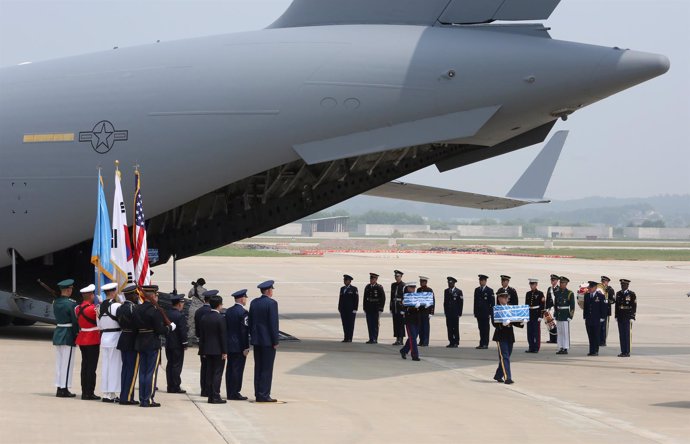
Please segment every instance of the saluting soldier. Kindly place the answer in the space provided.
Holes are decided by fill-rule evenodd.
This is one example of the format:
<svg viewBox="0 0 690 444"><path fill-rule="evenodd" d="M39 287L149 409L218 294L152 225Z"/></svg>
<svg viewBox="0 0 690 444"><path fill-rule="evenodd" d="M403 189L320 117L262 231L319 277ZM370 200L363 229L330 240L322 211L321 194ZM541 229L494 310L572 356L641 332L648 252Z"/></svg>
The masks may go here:
<svg viewBox="0 0 690 444"><path fill-rule="evenodd" d="M80 329L75 342L79 347L82 355L81 372L81 382L82 392L81 399L86 400L98 400L102 399L94 394L96 383L96 373L99 356L100 333L97 324L97 316L95 306L93 302L95 297L95 286L92 284L80 290L82 297L82 303L74 309L79 325Z"/></svg>
<svg viewBox="0 0 690 444"><path fill-rule="evenodd" d="M546 299L546 304L545 309L550 311L551 314L555 317L555 307L554 303L555 299L555 294L559 288L559 276L555 274L551 274L550 279L550 286L547 290ZM548 343L558 343L557 338L557 326L549 329L549 336Z"/></svg>
<svg viewBox="0 0 690 444"><path fill-rule="evenodd" d="M600 343L601 325L605 321L607 305L606 296L597 288L598 284L596 281L589 281L588 290L585 294L583 312L583 317L585 321L589 342L589 352L587 356L598 356Z"/></svg>
<svg viewBox="0 0 690 444"><path fill-rule="evenodd" d="M338 308L340 314L344 335L344 339L340 342L347 343L352 342L357 311L359 306L359 299L358 288L351 285L353 279L352 276L346 274L342 276L344 285L340 289Z"/></svg>
<svg viewBox="0 0 690 444"><path fill-rule="evenodd" d="M476 349L488 349L490 328L490 321L492 314L493 307L495 304L494 290L487 286L488 275L478 274L479 281L479 285L474 292L474 308L473 312L476 319L480 335L480 342Z"/></svg>
<svg viewBox="0 0 690 444"><path fill-rule="evenodd" d="M112 282L101 286L105 293L105 300L98 306L98 317L97 321L101 336L100 348L101 364L101 381L102 401L109 403L119 402L119 395L121 391L121 381L122 363L121 352L116 348L121 334L121 328L116 316L117 311L121 305L117 299L117 293L118 283Z"/></svg>
<svg viewBox="0 0 690 444"><path fill-rule="evenodd" d="M509 320L498 322L494 321L492 309L491 318L495 328L494 334L492 339L497 343L499 362L493 379L500 383L513 384L510 361L515 340L513 325L522 329L523 325L520 321L513 323ZM509 296L504 287L496 292L497 303L500 305L509 305Z"/></svg>
<svg viewBox="0 0 690 444"><path fill-rule="evenodd" d="M153 285L141 286L144 297L144 302L136 307L134 312L137 328L137 335L135 341L135 348L139 353L140 360L139 373L139 407L160 407L159 403L154 401L156 382L157 368L160 362L161 346L160 336L175 330L176 324L172 323L166 327L162 313L156 306L158 299L158 285Z"/></svg>
<svg viewBox="0 0 690 444"><path fill-rule="evenodd" d="M166 337L165 351L167 360L166 369L167 392L183 394L187 392L181 388L181 374L184 362L184 355L188 345L188 337L187 320L183 314L184 304L183 295L172 294L170 298L171 306L167 311L168 319L178 327L173 331L169 331Z"/></svg>
<svg viewBox="0 0 690 444"><path fill-rule="evenodd" d="M202 318L212 310L209 304L209 299L213 296L218 295L218 290L209 290L202 293L202 297L204 302L202 306L197 309L194 313L194 334L198 341L201 335L200 326ZM200 379L201 397L207 397L210 395L206 392L207 384L206 378L207 370L207 361L199 349L198 353L200 360Z"/></svg>
<svg viewBox="0 0 690 444"><path fill-rule="evenodd" d="M569 324L574 315L575 305L575 297L572 291L567 288L569 281L568 277L562 276L559 279L559 288L555 295L555 319L557 324L558 334L557 332L559 350L556 354L567 354L570 347L570 333Z"/></svg>
<svg viewBox="0 0 690 444"><path fill-rule="evenodd" d="M228 360L226 374L226 394L228 400L243 401L249 399L242 395L241 392L246 359L250 349L249 338L248 317L249 313L245 308L247 301L247 290L243 289L232 294L236 303L230 308L226 310L225 315L227 329L228 355Z"/></svg>
<svg viewBox="0 0 690 444"><path fill-rule="evenodd" d="M223 300L220 295L215 295L209 298L209 305L212 310L201 319L199 345L200 352L206 359L207 364L206 369L207 373L206 378L208 398L208 403L213 404L224 404L228 402L220 397L220 390L225 362L227 359L227 334L226 321L221 313Z"/></svg>
<svg viewBox="0 0 690 444"><path fill-rule="evenodd" d="M429 345L430 333L430 320L433 316L435 312L435 296L433 290L427 285L429 278L425 276L419 276L420 283L420 287L418 288L418 292L423 293L431 293L433 298L433 305L420 308L420 325L419 346L425 347Z"/></svg>
<svg viewBox="0 0 690 444"><path fill-rule="evenodd" d="M519 298L516 289L508 285L510 284L511 277L507 275L501 275L501 285L504 290L508 295L509 298L508 305L519 305Z"/></svg>
<svg viewBox="0 0 690 444"><path fill-rule="evenodd" d="M370 283L365 287L363 299L363 310L365 311L367 323L369 340L365 343L370 344L377 344L379 329L380 314L383 310L385 306L385 297L386 299L384 288L379 284L377 282L379 275L374 273L370 273Z"/></svg>
<svg viewBox="0 0 690 444"><path fill-rule="evenodd" d="M537 289L539 279L531 278L529 279L530 291L526 292L525 305L529 305L529 320L527 324L527 336L529 349L525 352L532 353L538 353L540 349L540 343L541 339L540 326L542 318L542 314L545 309L546 300L543 292Z"/></svg>
<svg viewBox="0 0 690 444"><path fill-rule="evenodd" d="M279 322L278 303L273 299L274 281L270 280L262 283L257 286L261 292L261 296L251 301L249 313L249 321L250 341L254 348L254 361L255 365L254 380L254 385L256 402L277 402L277 400L271 397L273 370L277 349L279 345Z"/></svg>
<svg viewBox="0 0 690 444"><path fill-rule="evenodd" d="M405 285L402 279L404 273L399 270L394 270L394 281L391 285L390 300L390 310L392 317L393 333L396 340L392 345L403 345L403 341L405 336L405 325L403 299Z"/></svg>
<svg viewBox="0 0 690 444"><path fill-rule="evenodd" d="M615 308L615 316L618 324L621 352L617 357L630 357L632 337L632 325L635 321L637 304L635 291L629 290L630 279L620 279L621 289L616 295Z"/></svg>
<svg viewBox="0 0 690 444"><path fill-rule="evenodd" d="M134 389L139 367L139 355L135 348L135 343L137 328L134 316L134 310L138 302L139 296L136 284L130 284L123 289L123 293L125 300L123 304L117 309L116 314L117 319L122 331L117 343L117 347L121 353L122 361L121 384L121 390L119 400L120 405L139 405L138 401L134 399Z"/></svg>
<svg viewBox="0 0 690 444"><path fill-rule="evenodd" d="M418 301L415 305L405 305L405 299L402 304L405 306L405 321L408 339L403 347L398 351L401 355L402 359L407 359L407 354L411 352L413 362L414 361L420 361L417 343L420 323L420 311L421 305ZM404 300L407 295L415 293L416 286L416 282L409 282L405 285L404 296Z"/></svg>
<svg viewBox="0 0 690 444"><path fill-rule="evenodd" d="M455 286L458 280L453 277L447 276L448 287L444 292L444 310L449 344L445 347L450 348L458 348L460 336L459 329L459 319L462 315L464 300L463 292Z"/></svg>
<svg viewBox="0 0 690 444"><path fill-rule="evenodd" d="M75 339L78 333L79 329L75 311L76 303L70 299L73 291L74 279L67 279L57 283L60 293L53 303L53 310L57 325L54 332L52 341L56 351L56 366L55 377L56 397L67 398L76 397L69 390L72 384L72 376L75 357Z"/></svg>
<svg viewBox="0 0 690 444"><path fill-rule="evenodd" d="M600 346L607 346L607 338L609 329L609 325L610 317L612 314L612 310L611 306L615 304L615 297L616 291L609 285L610 281L610 278L606 276L601 276L601 285L603 288L605 298L606 306L606 314L605 320L602 324L600 328Z"/></svg>

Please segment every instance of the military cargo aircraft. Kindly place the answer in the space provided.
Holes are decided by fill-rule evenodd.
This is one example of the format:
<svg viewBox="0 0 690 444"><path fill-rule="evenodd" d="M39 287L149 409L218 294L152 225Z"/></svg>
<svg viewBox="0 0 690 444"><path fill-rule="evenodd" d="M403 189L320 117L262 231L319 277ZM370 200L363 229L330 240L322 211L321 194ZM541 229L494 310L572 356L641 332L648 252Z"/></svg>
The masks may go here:
<svg viewBox="0 0 690 444"><path fill-rule="evenodd" d="M124 166L141 168L149 247L158 250L159 263L188 257L283 225L431 165L445 172L542 142L556 122L593 103L667 72L670 64L665 56L622 49L554 40L542 24L525 22L547 20L560 0L295 0L283 15L264 30L133 47L0 69L0 313L31 321L52 321L52 309L36 279L53 282L67 275L85 283L94 275L89 261L94 220L97 167L110 168L116 159ZM411 188L394 183L385 195L405 198ZM133 195L133 183L124 172L124 195ZM414 195L431 197L439 191L418 189ZM473 204L462 197L452 204Z"/></svg>

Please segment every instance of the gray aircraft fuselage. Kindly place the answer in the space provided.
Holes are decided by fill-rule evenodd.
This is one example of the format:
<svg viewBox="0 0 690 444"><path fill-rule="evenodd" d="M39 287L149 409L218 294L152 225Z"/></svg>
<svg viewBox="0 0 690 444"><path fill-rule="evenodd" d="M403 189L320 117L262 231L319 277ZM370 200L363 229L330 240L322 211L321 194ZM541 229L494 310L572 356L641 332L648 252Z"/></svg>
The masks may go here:
<svg viewBox="0 0 690 444"><path fill-rule="evenodd" d="M432 27L387 25L347 25L265 30L141 46L0 69L0 268L10 265L10 248L28 261L88 240L94 233L97 168L102 166L109 206L112 200L114 160L120 160L125 197L133 195L133 167L138 164L142 173L142 193L147 218L154 217L219 188L300 159L295 146L465 111L493 109L489 119L473 134L453 140L434 138L433 127L423 136L426 143L490 147L548 123L613 94L666 72L670 64L665 57L646 53L553 40L540 30L515 32L495 26ZM333 157L357 157L345 152L333 153ZM55 137L68 141L40 141Z"/></svg>

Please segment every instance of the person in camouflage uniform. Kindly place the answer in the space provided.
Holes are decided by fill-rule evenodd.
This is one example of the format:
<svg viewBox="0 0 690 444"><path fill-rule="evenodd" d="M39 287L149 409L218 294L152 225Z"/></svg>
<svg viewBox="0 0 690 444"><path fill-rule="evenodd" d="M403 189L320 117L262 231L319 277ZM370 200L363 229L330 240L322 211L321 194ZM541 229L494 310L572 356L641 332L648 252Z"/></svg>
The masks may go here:
<svg viewBox="0 0 690 444"><path fill-rule="evenodd" d="M196 332L195 325L195 314L198 309L199 308L204 305L203 293L207 291L204 287L206 283L205 278L199 278L196 282L192 282L192 287L189 291L187 296L191 301L187 315L188 329L188 336L189 344L192 345L198 344L199 340L195 333Z"/></svg>

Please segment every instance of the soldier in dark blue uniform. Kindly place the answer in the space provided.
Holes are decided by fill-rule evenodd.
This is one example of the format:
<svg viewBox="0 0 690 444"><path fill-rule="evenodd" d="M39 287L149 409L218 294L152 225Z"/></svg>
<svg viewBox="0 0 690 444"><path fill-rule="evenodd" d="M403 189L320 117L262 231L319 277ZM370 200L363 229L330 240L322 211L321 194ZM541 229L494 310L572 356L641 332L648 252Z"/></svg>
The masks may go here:
<svg viewBox="0 0 690 444"><path fill-rule="evenodd" d="M531 353L538 353L540 349L541 334L540 331L540 325L545 307L546 300L543 292L537 289L538 280L534 278L529 278L530 291L526 293L525 304L529 306L529 320L527 324L527 336L529 348L526 352Z"/></svg>
<svg viewBox="0 0 690 444"><path fill-rule="evenodd" d="M444 292L444 311L446 322L447 332L449 343L446 347L449 348L458 348L460 336L459 327L459 319L462 315L464 300L463 291L455 287L457 280L453 277L447 276L448 287Z"/></svg>
<svg viewBox="0 0 690 444"><path fill-rule="evenodd" d="M352 276L345 274L343 277L344 286L340 287L340 293L338 306L338 310L340 314L344 335L342 342L347 343L352 342L357 311L359 306L359 299L358 288L351 285L353 279Z"/></svg>
<svg viewBox="0 0 690 444"><path fill-rule="evenodd" d="M499 361L497 369L493 379L500 383L513 384L510 362L510 360L515 340L513 326L522 328L523 324L518 322L512 323L510 321L498 322L494 322L493 310L492 308L491 319L495 327L495 331L493 337L493 341L497 341ZM500 305L508 305L509 296L505 289L503 288L498 290L496 296Z"/></svg>
<svg viewBox="0 0 690 444"><path fill-rule="evenodd" d="M194 334L197 339L201 337L200 327L201 319L211 311L209 300L212 296L218 295L218 290L210 290L202 292L202 296L205 304L197 309L194 314ZM207 361L199 349L198 353L200 360L200 379L201 397L207 397L210 395L206 392L207 384L206 378L207 370Z"/></svg>
<svg viewBox="0 0 690 444"><path fill-rule="evenodd" d="M144 302L136 307L134 312L137 328L137 333L135 341L135 348L139 353L140 360L139 375L139 395L140 407L158 407L161 405L154 401L155 393L157 368L160 362L161 346L160 336L165 335L176 328L176 324L165 325L163 316L157 307L152 304L157 302L158 285L149 285L141 287L144 294Z"/></svg>
<svg viewBox="0 0 690 444"><path fill-rule="evenodd" d="M474 292L474 308L473 312L476 319L480 335L480 342L476 349L488 349L490 326L490 319L492 315L492 311L495 301L494 290L487 286L488 276L481 274L479 276L479 287L476 288Z"/></svg>
<svg viewBox="0 0 690 444"><path fill-rule="evenodd" d="M139 355L135 348L135 343L137 331L136 321L134 317L134 311L139 299L139 295L136 284L130 284L123 289L123 293L125 300L123 304L117 309L116 315L122 331L116 348L121 351L122 359L122 363L120 405L137 405L140 403L134 399L134 389L137 376L139 369Z"/></svg>
<svg viewBox="0 0 690 444"><path fill-rule="evenodd" d="M250 350L248 320L249 313L245 308L247 301L247 290L243 289L232 294L235 300L235 304L226 310L225 315L227 330L228 356L228 361L226 373L226 392L228 400L243 401L249 399L241 394L243 375L246 362L246 358Z"/></svg>
<svg viewBox="0 0 690 444"><path fill-rule="evenodd" d="M511 277L507 275L502 275L500 276L502 288L505 290L508 295L509 299L508 301L508 305L519 305L519 298L517 292L513 287L509 286L509 284Z"/></svg>
<svg viewBox="0 0 690 444"><path fill-rule="evenodd" d="M405 325L403 299L405 284L402 282L403 272L399 270L394 270L394 281L391 285L390 300L390 304L389 308L392 316L393 326L393 333L396 340L392 345L403 345L403 341L405 336Z"/></svg>
<svg viewBox="0 0 690 444"><path fill-rule="evenodd" d="M187 327L188 323L183 313L184 304L182 295L173 294L170 298L171 308L167 310L167 315L169 320L177 325L176 331L171 331L167 334L165 348L167 364L166 369L167 392L183 394L187 392L181 388L181 376L184 360L184 353L188 346L188 332Z"/></svg>
<svg viewBox="0 0 690 444"><path fill-rule="evenodd" d="M270 280L257 285L263 295L251 302L249 313L249 327L251 343L254 347L254 358L255 364L254 383L256 402L277 402L271 396L271 391L274 361L276 356L276 350L279 344L279 324L278 303L273 299L274 281Z"/></svg>
<svg viewBox="0 0 690 444"><path fill-rule="evenodd" d="M555 274L550 274L550 285L547 290L546 297L546 303L545 310L549 310L555 319L555 294L559 289L559 282L560 276ZM552 343L557 344L558 342L557 327L555 326L549 329L549 339L546 343Z"/></svg>
<svg viewBox="0 0 690 444"><path fill-rule="evenodd" d="M601 323L605 321L607 307L606 296L597 288L598 284L596 281L589 281L588 291L585 295L584 301L583 316L586 326L589 342L589 352L587 356L598 356L600 341Z"/></svg>
<svg viewBox="0 0 690 444"><path fill-rule="evenodd" d="M385 292L383 287L379 284L377 282L379 275L374 273L370 273L370 283L364 288L363 303L363 309L366 315L369 340L365 343L370 344L376 344L378 339L380 314L383 310L385 306Z"/></svg>
<svg viewBox="0 0 690 444"><path fill-rule="evenodd" d="M637 304L635 291L629 290L630 279L620 279L621 289L616 295L615 308L615 316L618 324L621 352L617 357L630 357L631 345L632 340L631 335L632 325L635 320Z"/></svg>
<svg viewBox="0 0 690 444"><path fill-rule="evenodd" d="M422 307L419 312L420 318L419 346L425 347L429 345L430 333L430 320L433 316L435 312L435 296L433 291L434 290L427 286L429 278L425 276L419 276L420 286L417 291L420 293L431 293L433 296L433 305L426 307Z"/></svg>
<svg viewBox="0 0 690 444"><path fill-rule="evenodd" d="M399 350L402 359L407 359L407 354L411 352L413 362L414 361L420 361L417 342L420 324L420 310L421 306L418 302L415 306L405 306L405 321L408 339L405 343L404 347ZM415 292L416 287L416 283L410 282L405 285L404 296Z"/></svg>
<svg viewBox="0 0 690 444"><path fill-rule="evenodd" d="M206 358L206 393L208 393L208 403L213 404L223 404L228 401L221 399L220 392L222 378L228 351L227 339L226 320L221 313L223 300L221 296L214 295L209 298L209 303L210 311L201 318L199 345L200 353Z"/></svg>
<svg viewBox="0 0 690 444"><path fill-rule="evenodd" d="M607 346L607 338L609 327L609 321L612 314L612 310L611 306L615 304L615 297L616 291L609 285L610 281L610 278L606 276L601 276L601 286L604 291L607 309L607 315L604 322L601 326L600 341L600 346Z"/></svg>

